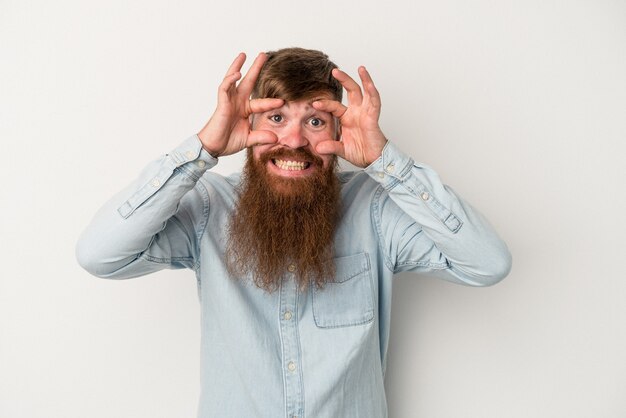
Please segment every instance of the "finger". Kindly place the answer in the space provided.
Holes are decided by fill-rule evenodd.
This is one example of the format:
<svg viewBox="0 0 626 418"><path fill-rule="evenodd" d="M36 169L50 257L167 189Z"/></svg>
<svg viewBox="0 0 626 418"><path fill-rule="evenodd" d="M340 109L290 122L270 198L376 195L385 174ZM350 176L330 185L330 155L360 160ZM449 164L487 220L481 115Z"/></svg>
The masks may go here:
<svg viewBox="0 0 626 418"><path fill-rule="evenodd" d="M284 103L284 100L280 99L272 98L264 98L262 99L253 99L248 102L248 114L255 113L260 113L281 107Z"/></svg>
<svg viewBox="0 0 626 418"><path fill-rule="evenodd" d="M272 144L278 142L278 138L276 134L270 131L264 130L254 130L249 133L246 143L246 147L250 147L255 145L266 144Z"/></svg>
<svg viewBox="0 0 626 418"><path fill-rule="evenodd" d="M226 73L225 77L227 77L236 72L240 71L246 59L246 57L245 53L241 52L234 60Z"/></svg>
<svg viewBox="0 0 626 418"><path fill-rule="evenodd" d="M334 154L344 158L344 146L343 142L339 141L329 140L319 142L315 148L316 152L320 154Z"/></svg>
<svg viewBox="0 0 626 418"><path fill-rule="evenodd" d="M365 67L361 66L358 70L359 75L365 92L366 97L369 98L371 104L375 107L380 107L381 105L380 94L376 88L371 76Z"/></svg>
<svg viewBox="0 0 626 418"><path fill-rule="evenodd" d="M238 71L226 76L218 88L218 101L224 101L228 100L228 94L231 89L234 88L235 84L241 77L241 73Z"/></svg>
<svg viewBox="0 0 626 418"><path fill-rule="evenodd" d="M255 84L259 74L268 57L266 53L260 53L256 58L248 71L244 77L239 85L239 89L244 96L249 96Z"/></svg>
<svg viewBox="0 0 626 418"><path fill-rule="evenodd" d="M360 105L363 97L361 89L357 82L351 78L348 74L336 68L332 70L332 74L340 83L346 90L348 94L348 100L350 104Z"/></svg>
<svg viewBox="0 0 626 418"><path fill-rule="evenodd" d="M312 105L315 109L331 113L336 117L340 118L344 115L347 110L347 107L337 101L333 100L325 99L313 101Z"/></svg>

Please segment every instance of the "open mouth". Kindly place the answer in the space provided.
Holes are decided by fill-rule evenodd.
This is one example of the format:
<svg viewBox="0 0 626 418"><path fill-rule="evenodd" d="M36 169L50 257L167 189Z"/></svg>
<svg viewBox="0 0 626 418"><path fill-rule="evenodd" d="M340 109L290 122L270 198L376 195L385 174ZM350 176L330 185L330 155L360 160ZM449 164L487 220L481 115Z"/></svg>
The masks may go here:
<svg viewBox="0 0 626 418"><path fill-rule="evenodd" d="M300 171L305 170L310 167L311 163L310 162L282 159L272 159L273 164L279 168L283 170L292 171Z"/></svg>

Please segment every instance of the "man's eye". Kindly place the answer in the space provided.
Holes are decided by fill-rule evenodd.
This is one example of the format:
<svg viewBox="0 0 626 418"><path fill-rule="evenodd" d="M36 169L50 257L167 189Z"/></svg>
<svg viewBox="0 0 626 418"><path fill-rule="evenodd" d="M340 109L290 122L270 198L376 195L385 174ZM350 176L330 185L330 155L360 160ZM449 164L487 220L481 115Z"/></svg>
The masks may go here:
<svg viewBox="0 0 626 418"><path fill-rule="evenodd" d="M310 122L311 125L315 127L319 127L323 125L324 123L324 121L318 118L311 118L309 122Z"/></svg>
<svg viewBox="0 0 626 418"><path fill-rule="evenodd" d="M278 114L275 114L270 116L270 120L276 123L278 123L282 122L283 118L282 116Z"/></svg>

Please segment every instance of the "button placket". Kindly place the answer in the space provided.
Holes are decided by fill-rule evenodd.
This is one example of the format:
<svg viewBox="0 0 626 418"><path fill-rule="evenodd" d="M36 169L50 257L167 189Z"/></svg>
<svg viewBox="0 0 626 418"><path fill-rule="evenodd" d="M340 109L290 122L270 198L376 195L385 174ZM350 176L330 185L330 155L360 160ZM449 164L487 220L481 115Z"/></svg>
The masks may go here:
<svg viewBox="0 0 626 418"><path fill-rule="evenodd" d="M298 331L297 310L298 292L297 283L292 273L296 271L297 267L295 264L291 264L286 268L290 273L285 274L280 289L280 321L280 330L282 350L284 391L286 402L286 412L287 416L301 415L304 401L303 398L302 382L301 357L299 336Z"/></svg>

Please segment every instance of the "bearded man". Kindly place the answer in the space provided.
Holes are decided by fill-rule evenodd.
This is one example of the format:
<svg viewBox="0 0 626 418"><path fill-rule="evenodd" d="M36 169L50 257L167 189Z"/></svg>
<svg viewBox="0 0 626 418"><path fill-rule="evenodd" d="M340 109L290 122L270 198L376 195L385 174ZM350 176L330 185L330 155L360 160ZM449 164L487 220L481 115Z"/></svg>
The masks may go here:
<svg viewBox="0 0 626 418"><path fill-rule="evenodd" d="M201 310L201 392L198 417L252 417L379 418L388 416L383 382L389 334L393 274L403 271L425 272L463 285L484 286L496 283L509 273L511 260L507 247L484 218L443 183L431 168L415 162L386 139L378 123L382 100L366 68L357 69L362 87L319 51L290 48L258 55L243 79L241 71L246 55L240 54L233 62L219 88L217 108L205 127L166 155L149 165L135 182L106 203L82 235L77 246L78 263L97 277L121 279L135 277L165 268L189 268L196 273ZM209 171L221 157L248 150L243 174L224 177ZM337 156L363 169L355 172L337 172ZM348 106L342 104L342 89L346 89Z"/></svg>

